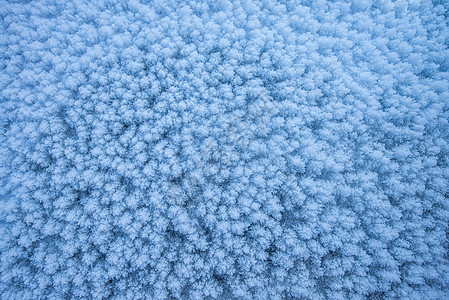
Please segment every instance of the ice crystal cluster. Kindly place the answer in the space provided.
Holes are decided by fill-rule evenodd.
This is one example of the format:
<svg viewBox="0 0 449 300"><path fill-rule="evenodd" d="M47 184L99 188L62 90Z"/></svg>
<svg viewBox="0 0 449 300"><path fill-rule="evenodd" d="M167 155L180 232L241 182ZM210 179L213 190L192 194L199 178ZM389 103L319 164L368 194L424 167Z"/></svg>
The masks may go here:
<svg viewBox="0 0 449 300"><path fill-rule="evenodd" d="M0 295L2 299L434 299L449 298L449 167L449 4L445 1L416 0L336 1L176 1L60 0L0 1Z"/></svg>

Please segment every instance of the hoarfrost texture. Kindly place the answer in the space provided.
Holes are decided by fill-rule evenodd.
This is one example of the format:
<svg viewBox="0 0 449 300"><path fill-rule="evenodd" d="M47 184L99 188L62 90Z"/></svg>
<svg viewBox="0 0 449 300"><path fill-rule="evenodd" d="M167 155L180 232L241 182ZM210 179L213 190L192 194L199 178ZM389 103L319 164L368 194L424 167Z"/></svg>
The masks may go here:
<svg viewBox="0 0 449 300"><path fill-rule="evenodd" d="M449 297L448 221L449 59L448 2L444 1L226 1L10 1L0 1L0 230L0 294L2 299L209 299L441 299Z"/></svg>

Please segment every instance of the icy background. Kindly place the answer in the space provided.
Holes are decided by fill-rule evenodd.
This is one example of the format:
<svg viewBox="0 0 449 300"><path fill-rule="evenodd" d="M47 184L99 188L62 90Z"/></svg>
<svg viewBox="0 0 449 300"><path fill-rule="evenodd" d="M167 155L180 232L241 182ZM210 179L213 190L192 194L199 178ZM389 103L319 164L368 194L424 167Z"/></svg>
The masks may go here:
<svg viewBox="0 0 449 300"><path fill-rule="evenodd" d="M444 299L449 297L448 225L449 221L449 51L448 2L442 1L275 1L75 1L0 1L0 235L0 299L171 299Z"/></svg>

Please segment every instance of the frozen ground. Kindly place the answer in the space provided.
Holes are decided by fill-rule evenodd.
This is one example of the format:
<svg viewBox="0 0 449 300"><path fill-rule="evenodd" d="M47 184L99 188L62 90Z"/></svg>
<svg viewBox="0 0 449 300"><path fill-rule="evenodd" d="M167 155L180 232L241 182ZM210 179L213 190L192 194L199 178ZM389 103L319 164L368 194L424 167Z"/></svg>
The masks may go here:
<svg viewBox="0 0 449 300"><path fill-rule="evenodd" d="M189 299L449 299L448 223L449 57L448 2L442 1L326 1L178 1L10 1L0 1L0 226L0 294L2 299Z"/></svg>

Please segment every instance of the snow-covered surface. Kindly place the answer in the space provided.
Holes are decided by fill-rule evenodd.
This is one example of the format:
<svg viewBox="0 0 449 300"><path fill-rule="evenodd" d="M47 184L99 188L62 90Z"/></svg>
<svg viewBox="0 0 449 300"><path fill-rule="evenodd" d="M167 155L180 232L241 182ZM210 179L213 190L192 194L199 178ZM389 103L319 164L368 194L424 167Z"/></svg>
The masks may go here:
<svg viewBox="0 0 449 300"><path fill-rule="evenodd" d="M442 1L320 1L156 1L0 1L0 141L1 269L0 291L1 299L140 299L189 298L284 299L442 299L448 296L448 171L449 101L448 2Z"/></svg>

